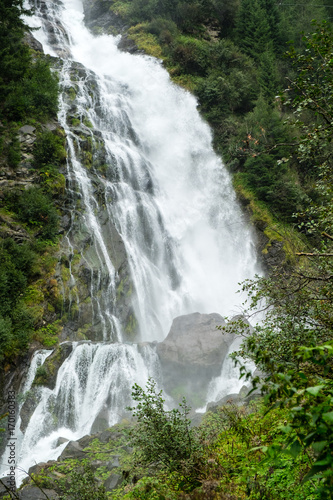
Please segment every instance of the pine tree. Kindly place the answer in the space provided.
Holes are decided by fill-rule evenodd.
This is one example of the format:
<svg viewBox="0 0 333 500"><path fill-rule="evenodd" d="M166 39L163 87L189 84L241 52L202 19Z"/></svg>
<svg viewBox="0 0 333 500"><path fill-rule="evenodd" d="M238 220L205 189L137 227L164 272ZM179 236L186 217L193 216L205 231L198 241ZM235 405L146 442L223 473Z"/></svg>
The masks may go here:
<svg viewBox="0 0 333 500"><path fill-rule="evenodd" d="M29 66L30 60L29 49L21 42L27 29L27 27L21 18L21 14L30 14L30 11L23 8L23 0L2 0L0 3L0 92L0 99L2 102L9 90L9 83L19 80L23 77Z"/></svg>
<svg viewBox="0 0 333 500"><path fill-rule="evenodd" d="M281 54L284 50L283 46L284 42L280 27L281 17L275 0L260 0L261 7L265 10L270 30L270 36L272 41L274 52L277 54Z"/></svg>
<svg viewBox="0 0 333 500"><path fill-rule="evenodd" d="M242 0L242 2L237 16L236 25L236 36L238 44L246 54L258 60L263 52L270 49L272 46L272 41L271 32L266 10L260 5L261 0Z"/></svg>

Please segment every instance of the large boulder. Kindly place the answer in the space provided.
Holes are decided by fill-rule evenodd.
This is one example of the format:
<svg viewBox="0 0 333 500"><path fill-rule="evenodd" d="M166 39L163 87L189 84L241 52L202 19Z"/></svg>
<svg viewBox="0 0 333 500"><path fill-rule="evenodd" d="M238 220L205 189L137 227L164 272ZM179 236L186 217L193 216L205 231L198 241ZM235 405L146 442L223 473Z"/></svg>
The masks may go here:
<svg viewBox="0 0 333 500"><path fill-rule="evenodd" d="M211 379L220 374L222 364L236 335L223 332L216 327L225 325L224 319L218 313L207 314L193 313L188 315L180 316L174 319L170 331L165 340L157 345L157 352L161 362L164 385L169 393L175 397L185 389L190 403L199 406Z"/></svg>

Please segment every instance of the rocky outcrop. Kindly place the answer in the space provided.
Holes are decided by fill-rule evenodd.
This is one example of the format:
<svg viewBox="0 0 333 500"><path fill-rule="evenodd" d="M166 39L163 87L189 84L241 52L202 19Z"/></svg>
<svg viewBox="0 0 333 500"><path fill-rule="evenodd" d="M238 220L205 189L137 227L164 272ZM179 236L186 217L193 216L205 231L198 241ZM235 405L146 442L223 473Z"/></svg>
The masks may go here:
<svg viewBox="0 0 333 500"><path fill-rule="evenodd" d="M121 33L125 31L127 27L123 20L117 15L110 10L111 3L106 0L83 0L85 19L85 23L93 32L97 33L102 31L109 34L116 34Z"/></svg>
<svg viewBox="0 0 333 500"><path fill-rule="evenodd" d="M139 50L134 41L128 36L127 31L128 27L121 17L110 10L110 2L103 0L84 0L85 25L94 33L97 34L104 33L114 35L121 35L118 44L118 49L132 53L138 52Z"/></svg>
<svg viewBox="0 0 333 500"><path fill-rule="evenodd" d="M110 492L122 484L124 478L121 463L121 459L125 459L132 453L132 449L127 446L128 436L127 432L120 426L117 425L112 428L89 436L85 436L77 441L71 441L66 445L57 461L52 460L34 465L29 470L29 476L24 482L18 493L21 500L40 499L46 497L30 478L33 473L36 482L38 485L38 478L47 478L48 489L42 488L49 499L56 499L62 497L65 488L67 490L72 481L71 474L71 470L80 471L84 476L84 466L82 460L89 464L89 468L94 472L96 488L102 484L107 492ZM66 466L66 474L64 474L64 466ZM0 499L2 496L2 492L0 488Z"/></svg>
<svg viewBox="0 0 333 500"><path fill-rule="evenodd" d="M157 352L161 362L164 385L167 391L173 396L178 387L184 388L191 403L195 393L199 396L205 394L208 384L213 377L219 375L222 364L235 337L233 334L222 333L217 327L226 325L221 315L215 313L207 314L194 313L175 318L173 322L169 333L165 340L157 345Z"/></svg>

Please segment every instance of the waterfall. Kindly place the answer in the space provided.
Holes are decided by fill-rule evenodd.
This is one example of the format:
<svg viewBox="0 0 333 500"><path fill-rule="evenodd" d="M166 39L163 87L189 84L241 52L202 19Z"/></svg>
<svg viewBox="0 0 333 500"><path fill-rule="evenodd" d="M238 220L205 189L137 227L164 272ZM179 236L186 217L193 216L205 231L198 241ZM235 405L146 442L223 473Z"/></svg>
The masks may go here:
<svg viewBox="0 0 333 500"><path fill-rule="evenodd" d="M174 85L158 60L144 55L134 55L118 50L119 36L93 36L84 25L83 7L81 0L35 1L36 13L27 23L40 29L33 34L43 45L45 52L55 57L61 88L59 121L66 133L68 156L66 177L71 221L63 241L63 250L69 257L67 277L62 280L69 315L75 310L87 337L94 341L73 342L71 353L59 368L54 388L41 388L39 401L25 431L20 453L20 462L25 469L36 462L58 457L64 445L58 445L58 438L76 439L97 428L101 417L110 426L118 421L125 406L131 403L131 387L136 382L143 386L150 375L159 381L158 359L152 343L143 343L163 340L176 316L196 311L204 313L219 312L224 315L237 312L240 300L235 295L239 282L254 275L257 270L253 238L236 201L229 174L213 150L211 131L198 114L196 99L188 92ZM89 290L84 304L80 299L79 280L74 270L75 262L80 262L81 281L85 279Z"/></svg>

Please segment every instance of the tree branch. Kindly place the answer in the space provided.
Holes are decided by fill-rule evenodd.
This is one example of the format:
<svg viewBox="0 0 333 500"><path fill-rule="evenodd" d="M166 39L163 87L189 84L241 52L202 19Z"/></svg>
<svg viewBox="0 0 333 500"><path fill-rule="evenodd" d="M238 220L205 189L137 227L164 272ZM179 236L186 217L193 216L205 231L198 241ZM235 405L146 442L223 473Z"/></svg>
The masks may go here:
<svg viewBox="0 0 333 500"><path fill-rule="evenodd" d="M329 239L333 241L333 237L331 236L327 233L326 232L322 232L322 235Z"/></svg>
<svg viewBox="0 0 333 500"><path fill-rule="evenodd" d="M318 257L333 257L333 253L310 253L302 252L298 252L294 255L301 256Z"/></svg>

